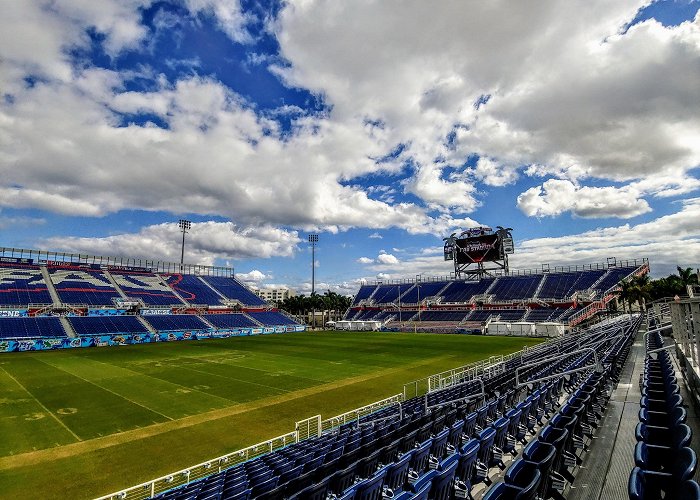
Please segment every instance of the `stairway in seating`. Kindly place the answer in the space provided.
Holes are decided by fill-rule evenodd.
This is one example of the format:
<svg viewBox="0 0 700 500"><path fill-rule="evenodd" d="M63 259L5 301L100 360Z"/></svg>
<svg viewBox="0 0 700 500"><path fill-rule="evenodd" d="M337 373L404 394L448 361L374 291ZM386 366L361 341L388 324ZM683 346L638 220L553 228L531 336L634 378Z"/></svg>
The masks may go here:
<svg viewBox="0 0 700 500"><path fill-rule="evenodd" d="M51 280L50 275L46 266L42 265L40 268L43 277L46 284L47 289L52 299L54 306L60 306L62 302Z"/></svg>

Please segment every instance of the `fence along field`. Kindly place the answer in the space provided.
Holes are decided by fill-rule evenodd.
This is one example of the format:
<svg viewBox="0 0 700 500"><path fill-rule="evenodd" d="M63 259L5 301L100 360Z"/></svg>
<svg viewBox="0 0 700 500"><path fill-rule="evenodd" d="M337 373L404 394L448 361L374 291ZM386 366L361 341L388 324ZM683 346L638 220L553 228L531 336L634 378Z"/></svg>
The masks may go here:
<svg viewBox="0 0 700 500"><path fill-rule="evenodd" d="M13 353L0 356L0 498L91 498L124 488L288 432L296 421L319 413L330 416L362 406L400 391L404 383L493 355L509 353L536 343L538 339L382 333L301 333L201 341L32 353Z"/></svg>

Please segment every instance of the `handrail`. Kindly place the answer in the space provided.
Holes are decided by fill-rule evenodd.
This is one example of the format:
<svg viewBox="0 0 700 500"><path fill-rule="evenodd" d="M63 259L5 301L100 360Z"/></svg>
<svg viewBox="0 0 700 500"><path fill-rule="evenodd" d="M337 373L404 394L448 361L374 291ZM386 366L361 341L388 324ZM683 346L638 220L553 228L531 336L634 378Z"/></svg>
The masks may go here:
<svg viewBox="0 0 700 500"><path fill-rule="evenodd" d="M600 366L599 358L596 350L591 347L585 348L558 356L549 358L515 368L516 387L522 387L526 385L535 383L577 372L592 368L598 369ZM560 360L565 358L583 352L592 352L594 356L595 364L570 370L545 377L528 381L520 384L519 377L519 372L523 369L541 365L558 359Z"/></svg>

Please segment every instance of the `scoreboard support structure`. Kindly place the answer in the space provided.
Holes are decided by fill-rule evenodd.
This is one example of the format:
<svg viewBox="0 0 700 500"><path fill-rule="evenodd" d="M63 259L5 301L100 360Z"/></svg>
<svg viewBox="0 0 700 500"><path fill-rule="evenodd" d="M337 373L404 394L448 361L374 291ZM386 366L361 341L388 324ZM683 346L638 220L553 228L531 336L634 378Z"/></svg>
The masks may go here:
<svg viewBox="0 0 700 500"><path fill-rule="evenodd" d="M489 227L482 226L468 229L459 234L455 233L444 239L444 261L452 261L454 265L455 278L459 279L478 280L486 276L505 275L509 274L508 255L514 253L513 239L511 234L512 228L497 227L495 231Z"/></svg>

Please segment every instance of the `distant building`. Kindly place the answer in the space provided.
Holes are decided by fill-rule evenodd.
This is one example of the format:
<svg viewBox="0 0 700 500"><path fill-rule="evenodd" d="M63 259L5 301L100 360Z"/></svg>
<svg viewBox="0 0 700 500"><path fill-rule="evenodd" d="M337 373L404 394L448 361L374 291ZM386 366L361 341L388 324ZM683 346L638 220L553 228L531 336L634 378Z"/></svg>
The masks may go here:
<svg viewBox="0 0 700 500"><path fill-rule="evenodd" d="M268 302L279 302L296 295L296 291L283 287L279 288L254 289L253 290L259 297Z"/></svg>

